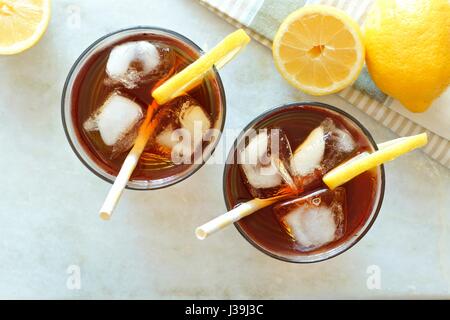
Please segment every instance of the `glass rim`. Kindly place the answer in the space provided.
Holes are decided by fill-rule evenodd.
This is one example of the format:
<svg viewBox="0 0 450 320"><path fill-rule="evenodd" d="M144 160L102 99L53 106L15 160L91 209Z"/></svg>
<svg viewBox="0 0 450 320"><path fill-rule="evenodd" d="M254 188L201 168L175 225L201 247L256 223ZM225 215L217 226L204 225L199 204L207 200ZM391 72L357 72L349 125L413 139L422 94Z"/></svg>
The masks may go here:
<svg viewBox="0 0 450 320"><path fill-rule="evenodd" d="M370 217L364 223L361 229L357 230L357 235L342 243L338 246L322 252L310 255L306 254L302 256L298 255L291 258L287 255L277 254L265 248L247 234L236 221L234 224L235 227L244 239L261 252L280 261L297 264L307 264L316 263L328 260L342 254L347 251L359 242L367 233L371 228L376 220L381 209L384 198L385 190L385 170L383 164L377 167L379 168L380 183L377 202L373 208ZM257 123L267 117L285 108L308 106L314 106L330 110L342 115L356 125L364 134L374 149L378 151L378 147L373 137L366 127L358 120L353 116L345 111L334 106L325 103L313 101L303 101L279 105L268 110L259 115L247 124L240 135L236 138L230 151L228 157L233 155L239 143L247 131L253 127ZM228 211L232 209L228 207L227 191L227 166L224 166L222 188L225 205ZM299 258L305 258L305 260Z"/></svg>
<svg viewBox="0 0 450 320"><path fill-rule="evenodd" d="M85 160L76 146L68 129L68 125L66 119L66 104L67 94L71 93L72 87L70 86L71 82L75 77L74 73L86 57L104 41L112 37L123 33L135 31L153 31L167 34L176 38L196 51L200 56L205 53L197 44L185 36L175 31L159 27L151 26L140 25L132 27L124 28L106 34L92 42L80 55L75 61L71 67L66 78L62 92L61 101L61 116L64 132L67 140L72 150L83 165L98 177L112 185L115 181L106 176L100 166L97 166L99 170L95 168ZM222 119L218 128L220 132L206 157L202 156L202 160L201 164L191 164L192 170L187 172L176 179L167 183L162 181L161 185L147 185L143 187L138 187L131 185L129 180L125 188L131 190L142 191L163 189L174 185L187 179L201 169L208 160L214 153L221 138L226 121L227 108L225 91L222 80L218 71L214 65L213 70L214 78L217 83L220 96ZM138 181L153 181L164 180L164 178L155 180L135 180ZM79 146L82 152L86 153L83 146ZM91 158L88 154L86 158Z"/></svg>

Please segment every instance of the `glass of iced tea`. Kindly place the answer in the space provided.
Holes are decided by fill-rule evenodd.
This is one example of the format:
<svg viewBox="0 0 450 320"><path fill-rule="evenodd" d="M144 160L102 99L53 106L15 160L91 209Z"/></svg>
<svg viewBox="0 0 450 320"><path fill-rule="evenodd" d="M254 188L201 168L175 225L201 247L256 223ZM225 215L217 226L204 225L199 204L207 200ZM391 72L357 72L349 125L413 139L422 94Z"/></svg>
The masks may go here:
<svg viewBox="0 0 450 320"><path fill-rule="evenodd" d="M148 105L152 102L151 91L156 84L178 72L194 61L202 54L202 50L189 39L173 31L152 27L134 27L109 34L97 40L81 54L69 72L62 95L62 120L67 138L73 150L82 163L99 177L111 183L117 175L137 135L139 127L144 119ZM226 103L224 89L218 72L214 68L202 81L199 85L184 95L160 107L154 117L158 122L155 132L149 141L127 185L128 189L145 190L163 188L179 182L194 174L204 163L215 149L224 126ZM184 156L174 162L173 151L179 141L174 140L174 132L181 129L193 134L200 132L200 142L182 150ZM202 137L208 132L218 133Z"/></svg>
<svg viewBox="0 0 450 320"><path fill-rule="evenodd" d="M337 108L322 103L308 102L285 105L271 110L261 115L251 122L237 139L230 153L224 170L223 185L224 197L228 210L253 198L268 198L282 195L281 199L272 205L262 209L235 223L236 228L253 246L272 257L288 262L305 263L322 261L338 255L349 249L363 237L375 221L383 200L385 184L384 166L367 171L341 186L333 190L328 189L322 180L322 176L341 163L367 151L372 152L378 148L370 134L364 126L352 116Z"/></svg>

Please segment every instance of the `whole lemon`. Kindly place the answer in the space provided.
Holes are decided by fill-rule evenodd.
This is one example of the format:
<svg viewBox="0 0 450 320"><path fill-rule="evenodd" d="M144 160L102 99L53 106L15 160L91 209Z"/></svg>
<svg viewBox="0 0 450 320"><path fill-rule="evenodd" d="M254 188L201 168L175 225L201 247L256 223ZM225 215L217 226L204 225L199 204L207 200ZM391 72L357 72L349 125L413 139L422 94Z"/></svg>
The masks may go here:
<svg viewBox="0 0 450 320"><path fill-rule="evenodd" d="M446 89L450 82L450 0L377 0L368 14L364 28L364 38L366 49L366 63L373 80L380 89L387 94L399 100L405 107L414 112L423 112L431 105L432 101L436 98Z"/></svg>

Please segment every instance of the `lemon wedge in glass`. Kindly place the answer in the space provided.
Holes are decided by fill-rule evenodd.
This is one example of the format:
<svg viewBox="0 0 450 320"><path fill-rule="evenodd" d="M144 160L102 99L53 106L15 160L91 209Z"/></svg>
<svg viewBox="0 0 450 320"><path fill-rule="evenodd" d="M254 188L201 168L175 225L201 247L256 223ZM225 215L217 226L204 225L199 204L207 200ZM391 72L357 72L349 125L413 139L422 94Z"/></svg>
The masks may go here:
<svg viewBox="0 0 450 320"><path fill-rule="evenodd" d="M364 152L338 166L327 173L323 178L324 183L331 189L333 189L347 182L362 173L382 164L395 159L396 158L417 148L422 147L427 144L428 140L426 132L417 135L395 139L378 145L379 150L372 153Z"/></svg>
<svg viewBox="0 0 450 320"><path fill-rule="evenodd" d="M207 72L209 72L214 65L218 70L234 58L250 41L250 37L246 34L244 30L239 29L226 37L217 45L199 58L180 72L172 77L163 84L153 91L152 96L160 106L161 105L183 94L198 85Z"/></svg>

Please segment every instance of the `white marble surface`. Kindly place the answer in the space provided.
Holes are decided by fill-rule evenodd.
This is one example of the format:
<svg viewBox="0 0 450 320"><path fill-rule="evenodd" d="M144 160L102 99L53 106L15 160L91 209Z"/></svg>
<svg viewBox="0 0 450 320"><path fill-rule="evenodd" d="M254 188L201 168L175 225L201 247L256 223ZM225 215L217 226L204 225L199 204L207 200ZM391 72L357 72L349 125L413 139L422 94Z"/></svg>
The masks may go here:
<svg viewBox="0 0 450 320"><path fill-rule="evenodd" d="M185 0L156 1L54 0L53 5L53 18L47 33L38 45L25 53L11 57L0 57L0 166L3 170L0 188L0 298L326 298L379 298L450 297L450 201L448 195L450 188L450 172L418 151L407 155L386 166L387 186L383 208L374 226L365 238L348 252L327 262L310 265L288 264L269 258L252 247L232 227L203 242L196 240L193 234L194 227L225 210L221 189L222 165L206 165L193 177L169 189L151 192L126 191L112 221L105 223L98 218L97 212L109 186L91 173L81 164L71 150L64 135L60 118L60 98L64 80L72 64L84 48L100 36L120 28L139 24L160 26L181 32L203 47L210 46L232 31L232 27L193 1ZM266 109L283 103L303 100L304 96L288 86L275 71L269 51L253 41L240 57L221 72L228 97L227 128L240 128ZM362 121L379 141L395 138L393 134L354 108L343 103L334 97L327 97L326 101L339 105ZM81 290L71 290L66 287L69 265L78 265L81 271ZM367 288L368 268L377 265L381 273L381 288L372 290ZM80 14L79 22L75 14L78 10Z"/></svg>

